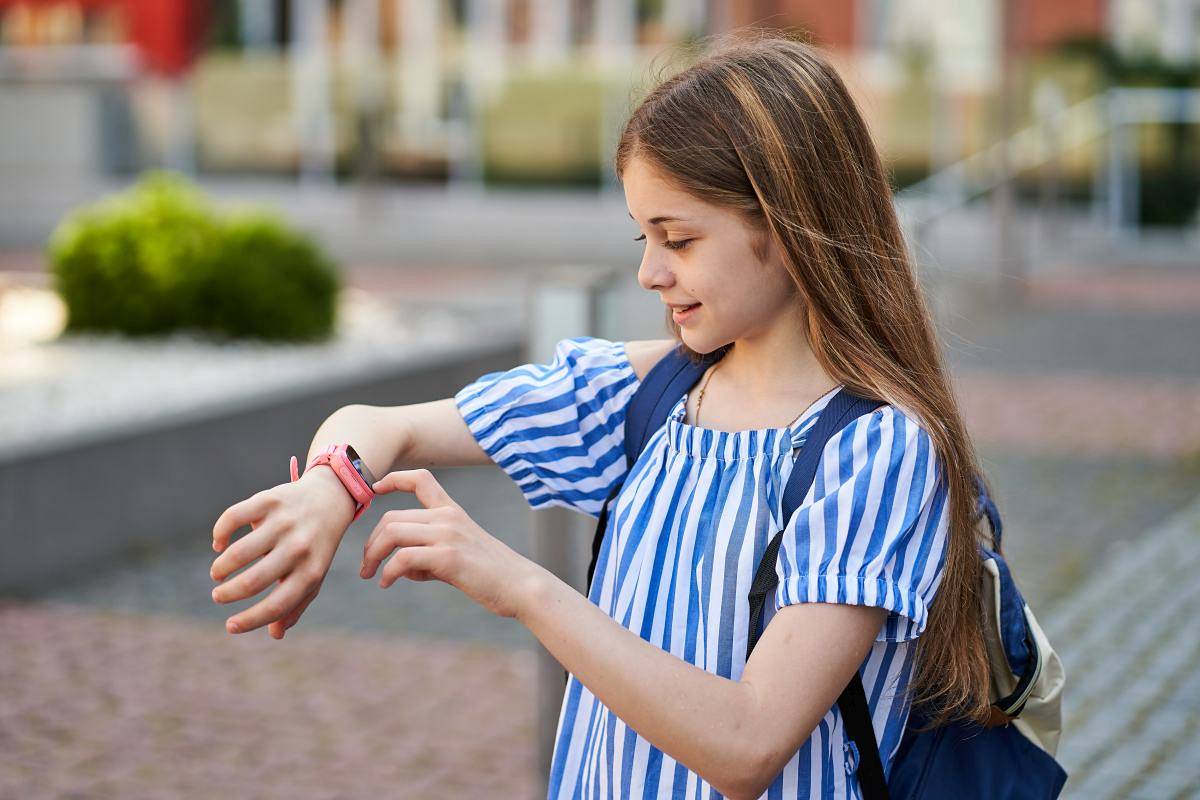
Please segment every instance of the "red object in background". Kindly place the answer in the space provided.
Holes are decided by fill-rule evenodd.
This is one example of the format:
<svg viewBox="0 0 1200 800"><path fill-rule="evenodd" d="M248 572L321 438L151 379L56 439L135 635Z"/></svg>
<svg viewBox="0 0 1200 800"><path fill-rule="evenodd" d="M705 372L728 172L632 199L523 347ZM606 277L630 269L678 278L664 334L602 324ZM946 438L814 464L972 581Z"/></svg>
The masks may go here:
<svg viewBox="0 0 1200 800"><path fill-rule="evenodd" d="M137 47L144 68L155 73L172 76L182 73L192 64L200 50L209 19L209 2L205 0L124 0L127 29L131 40Z"/></svg>
<svg viewBox="0 0 1200 800"><path fill-rule="evenodd" d="M1013 46L1018 50L1031 50L1035 51L1047 49L1073 36L1087 35L1104 37L1109 4L1106 0L1059 0L1053 3L1038 2L1034 0L1010 0L1014 24L1012 34L1014 39Z"/></svg>
<svg viewBox="0 0 1200 800"><path fill-rule="evenodd" d="M733 27L759 23L778 26L798 26L810 35L815 43L839 49L850 49L865 37L866 33L859 29L863 18L863 7L868 0L739 0L722 0ZM1045 50L1072 36L1083 35L1104 36L1109 4L1109 0L995 0L999 4L1007 5L1014 23L1012 46L1018 51L1034 51Z"/></svg>
<svg viewBox="0 0 1200 800"><path fill-rule="evenodd" d="M19 6L42 8L67 5L86 11L101 8L117 9L121 12L129 41L136 47L142 67L150 72L170 76L181 74L194 62L202 47L210 18L211 0L0 0L0 11Z"/></svg>

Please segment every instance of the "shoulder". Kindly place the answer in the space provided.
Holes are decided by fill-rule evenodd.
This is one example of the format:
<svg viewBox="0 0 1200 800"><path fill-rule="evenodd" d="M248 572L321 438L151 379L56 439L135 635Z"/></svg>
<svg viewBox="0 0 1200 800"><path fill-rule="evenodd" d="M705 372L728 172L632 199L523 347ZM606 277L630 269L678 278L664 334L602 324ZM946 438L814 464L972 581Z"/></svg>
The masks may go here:
<svg viewBox="0 0 1200 800"><path fill-rule="evenodd" d="M641 340L625 342L624 347L630 364L639 380L643 380L653 366L670 352L678 343L673 339L663 339L661 340Z"/></svg>
<svg viewBox="0 0 1200 800"><path fill-rule="evenodd" d="M629 364L625 352L625 343L592 336L579 336L560 340L555 344L552 367L560 367L565 365L568 369L587 372L597 369L628 368Z"/></svg>
<svg viewBox="0 0 1200 800"><path fill-rule="evenodd" d="M854 471L874 472L880 470L890 472L899 471L911 474L916 471L940 470L935 444L926 424L912 411L893 404L885 404L872 412L854 419L828 441L824 456L844 463Z"/></svg>
<svg viewBox="0 0 1200 800"><path fill-rule="evenodd" d="M635 384L632 370L625 354L624 343L590 336L559 339L555 344L551 355L504 370L486 373L460 390L455 396L465 408L500 407L515 408L518 400L528 407L539 402L552 404L582 389L587 397L607 398Z"/></svg>
<svg viewBox="0 0 1200 800"><path fill-rule="evenodd" d="M905 432L906 437L921 438L929 438L927 427L916 413L894 404L885 403L870 413L860 416L847 425L847 429L864 430L873 430L880 429L901 430Z"/></svg>

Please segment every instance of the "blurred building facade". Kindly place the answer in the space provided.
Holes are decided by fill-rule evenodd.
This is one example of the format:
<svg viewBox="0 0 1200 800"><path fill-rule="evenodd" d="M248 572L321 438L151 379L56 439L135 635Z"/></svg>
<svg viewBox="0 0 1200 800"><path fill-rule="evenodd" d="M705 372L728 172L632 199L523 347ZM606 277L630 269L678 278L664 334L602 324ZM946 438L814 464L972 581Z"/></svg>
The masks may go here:
<svg viewBox="0 0 1200 800"><path fill-rule="evenodd" d="M0 0L0 94L0 113L21 119L20 101L50 108L49 95L104 91L104 111L89 112L103 151L94 161L107 170L163 164L187 170L294 174L305 180L328 181L343 177L454 180L532 180L603 184L617 127L649 79L644 68L670 44L750 25L798 29L829 50L860 102L881 146L903 181L982 148L996 137L995 100L1012 59L1024 65L1018 88L1028 98L1041 73L1057 71L1070 99L1098 89L1097 71L1053 63L1065 41L1096 41L1123 53L1192 64L1200 47L1200 0L970 0L751 0L24 0ZM11 131L0 150L15 154Z"/></svg>

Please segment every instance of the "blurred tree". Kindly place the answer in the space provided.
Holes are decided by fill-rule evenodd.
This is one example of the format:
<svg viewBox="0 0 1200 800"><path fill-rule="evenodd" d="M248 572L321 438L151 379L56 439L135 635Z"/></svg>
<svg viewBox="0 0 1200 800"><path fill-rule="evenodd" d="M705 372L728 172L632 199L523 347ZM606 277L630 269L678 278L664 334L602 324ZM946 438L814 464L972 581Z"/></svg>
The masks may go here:
<svg viewBox="0 0 1200 800"><path fill-rule="evenodd" d="M1140 224L1187 225L1193 223L1200 203L1200 155L1198 151L1196 125L1177 122L1143 127L1150 128L1149 135L1162 141L1164 145L1159 152L1152 147L1142 148L1138 216ZM1108 40L1095 37L1076 37L1062 42L1057 51L1063 55L1088 60L1098 68L1107 87L1200 88L1200 61L1171 61L1157 53L1145 51L1129 54L1122 53Z"/></svg>
<svg viewBox="0 0 1200 800"><path fill-rule="evenodd" d="M215 50L242 50L240 3L236 0L212 0L212 18L206 39L206 49Z"/></svg>

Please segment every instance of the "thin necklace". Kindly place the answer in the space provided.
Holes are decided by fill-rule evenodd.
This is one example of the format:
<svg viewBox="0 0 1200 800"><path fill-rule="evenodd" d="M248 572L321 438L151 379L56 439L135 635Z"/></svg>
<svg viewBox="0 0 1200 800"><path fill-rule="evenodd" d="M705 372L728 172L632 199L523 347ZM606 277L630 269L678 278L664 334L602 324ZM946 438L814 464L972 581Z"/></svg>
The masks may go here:
<svg viewBox="0 0 1200 800"><path fill-rule="evenodd" d="M705 391L709 382L723 361L723 358L710 370L698 394L696 410L694 417L695 426L698 426L699 420L699 413Z"/></svg>

